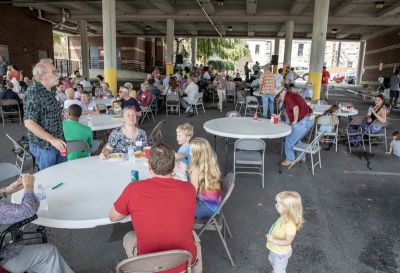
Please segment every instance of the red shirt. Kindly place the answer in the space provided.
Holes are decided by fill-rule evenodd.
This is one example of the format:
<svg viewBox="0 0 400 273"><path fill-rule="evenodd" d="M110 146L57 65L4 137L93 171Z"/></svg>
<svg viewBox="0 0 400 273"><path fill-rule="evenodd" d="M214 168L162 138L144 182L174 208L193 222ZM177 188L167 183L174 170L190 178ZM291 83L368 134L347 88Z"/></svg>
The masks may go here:
<svg viewBox="0 0 400 273"><path fill-rule="evenodd" d="M118 199L114 204L115 209L121 214L126 215L131 215L133 225L137 236L138 254L143 254L175 249L183 249L192 252L194 262L197 256L197 252L192 232L195 216L195 212L196 192L194 186L188 182L184 182L171 178L162 178L154 177L129 184ZM169 273L177 273L185 270L185 264L174 269L165 271Z"/></svg>
<svg viewBox="0 0 400 273"><path fill-rule="evenodd" d="M328 82L330 77L330 73L327 71L322 71L322 84L328 84Z"/></svg>
<svg viewBox="0 0 400 273"><path fill-rule="evenodd" d="M293 93L287 92L284 99L286 113L291 123L292 122L294 121L293 107L298 106L299 110L299 113L297 122L302 121L303 117L312 113L312 109L308 106L306 102L300 95Z"/></svg>
<svg viewBox="0 0 400 273"><path fill-rule="evenodd" d="M138 96L138 100L140 105L144 107L146 107L150 105L152 101L152 93L148 90L149 91L144 91L146 92L141 91Z"/></svg>

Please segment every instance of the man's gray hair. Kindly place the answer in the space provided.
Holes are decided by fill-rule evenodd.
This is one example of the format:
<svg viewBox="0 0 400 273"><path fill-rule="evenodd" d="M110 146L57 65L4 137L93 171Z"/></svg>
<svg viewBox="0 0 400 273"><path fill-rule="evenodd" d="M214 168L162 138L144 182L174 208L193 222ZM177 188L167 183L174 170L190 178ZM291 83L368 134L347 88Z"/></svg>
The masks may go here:
<svg viewBox="0 0 400 273"><path fill-rule="evenodd" d="M129 82L125 82L127 83L124 83L124 86L129 89L129 91L133 89L133 84Z"/></svg>
<svg viewBox="0 0 400 273"><path fill-rule="evenodd" d="M45 63L46 64L53 64L53 63L52 59L48 58L43 58L45 59L41 59L35 66L32 73L33 73L33 78L38 82L40 82L42 78L42 76L49 72L47 70Z"/></svg>

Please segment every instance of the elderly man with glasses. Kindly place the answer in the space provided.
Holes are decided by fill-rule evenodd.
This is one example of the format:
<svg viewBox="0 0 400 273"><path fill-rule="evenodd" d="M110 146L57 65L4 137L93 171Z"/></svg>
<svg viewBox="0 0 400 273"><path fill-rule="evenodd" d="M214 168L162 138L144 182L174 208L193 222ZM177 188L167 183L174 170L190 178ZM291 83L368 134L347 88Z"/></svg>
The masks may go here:
<svg viewBox="0 0 400 273"><path fill-rule="evenodd" d="M62 123L61 119L62 109L56 98L56 92L55 87L59 82L59 75L51 59L43 59L34 66L33 75L36 81L35 84L28 88L24 103L24 122L25 126L28 130L28 136L30 151L35 156L37 164L40 170L44 169L67 160L66 154L59 152L66 150L66 145L62 128Z"/></svg>
<svg viewBox="0 0 400 273"><path fill-rule="evenodd" d="M129 88L123 85L119 88L118 95L120 97L121 101L121 105L122 109L126 107L135 107L136 111L136 114L139 118L141 115L141 108L138 102L135 98L129 96Z"/></svg>

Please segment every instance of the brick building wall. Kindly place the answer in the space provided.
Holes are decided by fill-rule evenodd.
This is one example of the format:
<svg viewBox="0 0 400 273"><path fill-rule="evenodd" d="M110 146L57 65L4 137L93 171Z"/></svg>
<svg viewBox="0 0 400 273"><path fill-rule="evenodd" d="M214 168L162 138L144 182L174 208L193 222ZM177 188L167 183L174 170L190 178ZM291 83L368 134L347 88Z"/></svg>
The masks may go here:
<svg viewBox="0 0 400 273"><path fill-rule="evenodd" d="M9 63L14 64L21 70L23 70L23 75L31 77L32 75L32 68L39 60L40 50L43 57L46 52L49 58L53 58L54 54L53 47L53 43L52 24L37 19L37 11L31 11L27 8L21 8L15 7L10 4L1 4L0 29L0 52L2 47L7 45L9 54Z"/></svg>
<svg viewBox="0 0 400 273"><path fill-rule="evenodd" d="M372 38L366 41L366 48L363 67L364 71L361 78L361 84L377 84L377 80L379 76L390 77L393 73L394 69L399 69L400 65L400 28L396 31L390 32L377 37ZM379 70L381 62L382 64L382 70Z"/></svg>

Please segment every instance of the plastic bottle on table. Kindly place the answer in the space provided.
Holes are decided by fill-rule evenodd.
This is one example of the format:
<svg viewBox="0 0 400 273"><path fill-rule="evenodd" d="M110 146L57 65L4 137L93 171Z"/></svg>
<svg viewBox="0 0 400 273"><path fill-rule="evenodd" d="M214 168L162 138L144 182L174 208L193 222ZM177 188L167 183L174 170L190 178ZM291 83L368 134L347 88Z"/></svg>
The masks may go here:
<svg viewBox="0 0 400 273"><path fill-rule="evenodd" d="M43 185L41 184L39 184L35 193L35 194L38 198L40 202L40 206L39 207L38 212L44 212L48 210L48 205L46 191Z"/></svg>
<svg viewBox="0 0 400 273"><path fill-rule="evenodd" d="M135 153L133 148L131 147L129 147L128 150L128 158L129 162L135 163Z"/></svg>

